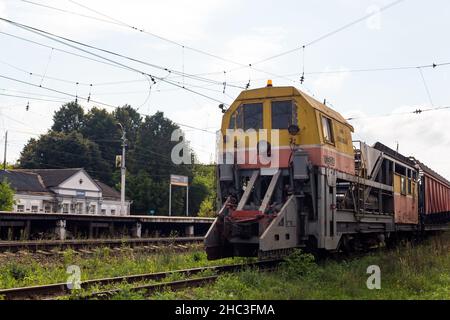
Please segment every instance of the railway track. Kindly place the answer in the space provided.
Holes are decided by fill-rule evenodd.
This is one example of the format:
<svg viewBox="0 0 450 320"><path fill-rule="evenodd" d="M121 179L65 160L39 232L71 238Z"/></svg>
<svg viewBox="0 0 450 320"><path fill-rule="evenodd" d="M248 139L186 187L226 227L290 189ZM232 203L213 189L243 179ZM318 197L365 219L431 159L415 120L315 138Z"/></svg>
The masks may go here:
<svg viewBox="0 0 450 320"><path fill-rule="evenodd" d="M203 237L179 237L177 238L164 238L118 239L96 239L74 240L67 240L61 241L55 240L33 241L0 241L0 254L8 254L32 252L50 255L59 253L67 249L77 250L81 253L93 253L88 250L98 247L107 247L119 249L125 246L131 248L140 248L150 250L157 250L170 246L176 249L188 249L187 245L203 243Z"/></svg>
<svg viewBox="0 0 450 320"><path fill-rule="evenodd" d="M130 291L144 291L147 295L165 289L177 290L189 287L194 287L213 282L217 279L220 274L234 272L249 268L269 269L277 266L282 260L270 260L251 263L203 267L187 269L164 272L124 276L83 281L79 285L81 290L86 290L93 287L100 287L109 285L141 283L147 281L160 281L171 276L188 277L194 276L208 271L215 274L205 277L192 278L181 280L155 283L139 285L131 288ZM0 297L6 300L22 300L29 299L33 300L50 299L71 294L71 289L69 289L67 283L56 283L56 284L6 289L0 290ZM95 292L83 297L85 299L107 299L115 294L119 293L121 289L116 288Z"/></svg>

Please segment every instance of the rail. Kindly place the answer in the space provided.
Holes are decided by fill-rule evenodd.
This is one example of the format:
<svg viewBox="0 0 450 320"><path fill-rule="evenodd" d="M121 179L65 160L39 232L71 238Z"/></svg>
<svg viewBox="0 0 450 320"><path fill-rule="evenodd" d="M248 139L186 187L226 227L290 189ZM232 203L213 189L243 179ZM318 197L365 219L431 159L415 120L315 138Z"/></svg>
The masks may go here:
<svg viewBox="0 0 450 320"><path fill-rule="evenodd" d="M225 265L219 266L210 266L179 270L164 272L124 276L91 280L87 280L80 283L80 289L88 289L95 286L102 286L126 283L130 284L145 281L159 281L170 276L176 275L184 277L196 275L208 271L215 273L215 275L193 279L189 279L135 286L130 290L135 291L145 290L147 294L166 288L175 290L183 288L197 286L215 281L219 274L225 273L236 272L248 268L268 269L276 267L282 260L269 260L250 263ZM72 290L68 288L67 283L57 283L53 284L0 290L0 296L6 300L43 299L53 298L70 294ZM122 289L114 289L95 292L85 297L85 299L92 298L96 298L105 299L117 293Z"/></svg>

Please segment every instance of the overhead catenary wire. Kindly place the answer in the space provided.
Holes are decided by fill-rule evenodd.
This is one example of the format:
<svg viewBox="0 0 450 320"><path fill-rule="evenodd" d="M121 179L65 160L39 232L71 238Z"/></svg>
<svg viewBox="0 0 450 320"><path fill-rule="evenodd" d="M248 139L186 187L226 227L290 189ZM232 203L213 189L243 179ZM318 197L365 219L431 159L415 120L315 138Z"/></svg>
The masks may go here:
<svg viewBox="0 0 450 320"><path fill-rule="evenodd" d="M0 33L20 40L51 49L81 58L89 60L98 63L106 64L107 65L129 71L136 72L135 71L123 66L96 59L58 48L43 44L39 42L15 35L8 33L0 31ZM117 81L98 83L93 83L83 82L75 80L70 80L49 76L45 77L52 80L66 83L75 84L78 82L79 85L88 86L99 86L120 84L147 81L147 77L140 72L138 73L145 78L141 80L133 80ZM16 66L4 61L0 61L0 63L7 65L15 69L37 77L42 77L43 75L38 73L32 72ZM216 85L221 85L221 82L208 79L208 83ZM244 87L239 86L231 85L231 87L242 89ZM191 78L195 80L202 81L194 75Z"/></svg>
<svg viewBox="0 0 450 320"><path fill-rule="evenodd" d="M166 42L176 45L184 49L188 50L204 55L226 62L231 63L237 65L242 65L242 63L210 53L210 52L192 47L167 38L152 32L147 31L142 28L135 27L125 22L115 18L109 15L107 15L99 11L73 0L68 0L68 1L95 13L107 18L111 20L117 24L154 37Z"/></svg>
<svg viewBox="0 0 450 320"><path fill-rule="evenodd" d="M53 50L53 47L50 52L46 66L43 74L41 78L40 85L42 85L47 73L52 57L54 48Z"/></svg>
<svg viewBox="0 0 450 320"><path fill-rule="evenodd" d="M151 32L145 31L144 29L133 26L118 19L114 18L99 11L91 8L76 1L68 0L68 1L97 14L111 20L97 19L96 17L81 15L75 12L46 5L42 5L41 6L59 11L76 15L79 15L83 17L110 23L124 27L130 28L136 31L153 36L154 37L167 42L181 47L183 51L186 49L202 54L227 62L231 63L238 66L237 68L231 69L228 72L236 71L254 65L255 63L251 64L239 62L212 54L203 50L197 49L178 42L156 34ZM272 77L283 78L283 76L279 76L274 73L263 70L254 67L254 71L272 76ZM223 71L217 72L210 72L196 75L200 76L218 74ZM41 5L36 2L27 0L21 0L30 4ZM298 82L294 80L285 78L285 80L296 82ZM249 81L246 86L247 90L250 85ZM184 78L185 74L179 75ZM398 0L403 1L405 0Z"/></svg>
<svg viewBox="0 0 450 320"><path fill-rule="evenodd" d="M149 82L147 75L144 79L128 80L118 81L93 83L81 82L75 80L71 80L45 75L46 80L47 79L53 80L59 82L76 85L89 87L89 91L91 92L93 87L98 87L114 85L134 83ZM0 63L8 66L16 70L28 75L37 77L42 78L44 75L28 70L22 68L7 62L0 60ZM191 83L185 83L185 86L215 92L222 92L222 90L214 89L208 87L215 86L217 84L212 84L198 85ZM136 93L146 93L149 91L144 91L130 91L122 92L118 91L110 92L96 92L96 95L110 95ZM178 90L180 90L183 88L172 88L174 89L153 90L159 92ZM173 81L180 84L182 83L178 81Z"/></svg>
<svg viewBox="0 0 450 320"><path fill-rule="evenodd" d="M35 41L19 36L8 33L1 31L0 30L0 34L1 34L27 42L40 46L48 48L71 55L81 58L89 60L94 62L103 64L118 68L125 70L129 70L127 68L116 65L105 61L99 60L72 52L62 49L54 47ZM73 83L78 82L76 81L70 81L62 79L58 79L59 81L63 81ZM54 81L58 78L53 78ZM90 85L88 84L83 84L86 85ZM46 77L49 78L50 80L50 77Z"/></svg>
<svg viewBox="0 0 450 320"><path fill-rule="evenodd" d="M2 20L18 27L32 32L38 34L47 38L65 45L108 61L110 65L115 65L124 69L132 71L137 72L142 75L145 75L145 72L136 69L123 64L101 56L78 47L71 45L53 37L53 34L42 30L31 27L0 17L0 20ZM287 80L291 82L297 83L298 81L292 79L259 69L253 68L249 65L244 67L249 67L258 72L262 73L278 78L282 78ZM222 101L197 92L181 85L175 85L176 86L192 93L202 96L206 98L221 103L219 104L229 105ZM202 78L195 75L187 75L185 76L196 80L210 82L214 83L221 84L220 81L216 81L209 79ZM248 89L250 85L250 82L248 82L245 88L243 87L230 84L228 86L241 89ZM54 37L58 38L65 40L66 38L54 35ZM77 44L77 41L72 40L68 39L67 41L71 41ZM133 58L127 57L123 57L132 60L138 60ZM103 50L105 49L96 48L96 49L105 51L106 52L110 50ZM157 66L157 67L162 68L166 71L170 70L169 69ZM164 81L167 83L174 85L174 84L169 81ZM145 62L141 61L139 62L146 64L151 65ZM35 43L33 40L29 40L30 42ZM111 54L120 55L112 52ZM158 78L151 75L146 73L152 77ZM77 55L81 57L86 57L81 55ZM98 60L90 58L94 61ZM180 71L175 73L180 74ZM96 47L90 46L94 48Z"/></svg>
<svg viewBox="0 0 450 320"><path fill-rule="evenodd" d="M222 84L220 81L216 81L208 78L205 78L191 74L184 73L181 71L161 66L151 63L116 52L91 45L75 40L66 37L60 36L50 32L37 28L0 17L0 20L4 21L17 27L31 32L65 45L92 55L94 55L92 52L86 51L78 47L68 44L67 42L73 43L73 44L95 50L112 55L137 63L138 63L157 69L200 81L213 83ZM105 59L103 56L99 58Z"/></svg>
<svg viewBox="0 0 450 320"><path fill-rule="evenodd" d="M88 100L87 97L78 96L70 93L55 89L49 87L41 86L21 80L6 76L0 74L0 78L4 78L4 79L12 81L17 82L31 86L40 88L54 92L71 97L72 98L77 98L86 101ZM119 108L118 106L114 106L110 104L91 99L90 102L114 109ZM213 132L192 126L175 122L173 121L176 125L187 127L201 131L206 132L213 134L217 133ZM58 101L49 101L49 99L48 99L44 101L55 102L60 102ZM146 114L140 113L145 116L149 116L149 114ZM29 97L24 97L24 96L21 98L31 98ZM39 100L43 100L45 99L41 99Z"/></svg>
<svg viewBox="0 0 450 320"><path fill-rule="evenodd" d="M450 62L443 62L441 63L435 63L420 65L398 66L391 66L370 68L352 69L339 69L333 70L315 71L305 72L305 75L320 75L325 74L356 73L375 72L394 71L413 70L430 68L434 69L445 66L450 66ZM298 75L298 73L292 73L290 74L286 74L279 77L293 77ZM233 81L230 83L242 83L246 81L245 79ZM253 81L260 81L265 80L265 78L258 78ZM293 81L295 79L289 79ZM277 77L273 78L276 79Z"/></svg>
<svg viewBox="0 0 450 320"><path fill-rule="evenodd" d="M0 17L0 20L4 21L20 28L42 36L75 49L94 56L101 59L105 60L111 63L116 64L123 67L140 74L149 76L152 80L157 79L164 82L184 89L185 90L203 97L216 102L223 104L228 105L222 101L191 89L177 84L173 82L163 78L146 72L124 64L120 62L111 59L100 55L85 49L81 48L66 42L69 42L103 52L113 55L136 62L142 63L151 66L155 66L149 63L114 52L79 42L74 40L59 36L49 32L25 25L6 19ZM175 71L165 68L162 70L169 71L173 72ZM206 81L213 81L210 79L206 79ZM160 69L162 67L156 66ZM221 84L219 80L217 83ZM185 76L189 77L188 75Z"/></svg>
<svg viewBox="0 0 450 320"><path fill-rule="evenodd" d="M431 94L431 93L428 86L422 70L422 68L418 68L421 78L422 81L425 89L431 106L433 106L433 100Z"/></svg>
<svg viewBox="0 0 450 320"><path fill-rule="evenodd" d="M313 45L342 31L352 26L368 19L373 16L389 9L405 1L406 0L396 0L382 7L374 12L369 13L340 27L336 29L326 33L312 40L297 47L268 57L251 63L253 66L261 63L281 57L294 52L298 51L302 49Z"/></svg>
<svg viewBox="0 0 450 320"><path fill-rule="evenodd" d="M21 98L31 100L43 101L50 102L58 102L63 103L66 101L62 100L57 100L53 99L53 100L45 98L32 97L19 95L10 94L0 93L0 96L12 97L17 98Z"/></svg>
<svg viewBox="0 0 450 320"><path fill-rule="evenodd" d="M87 97L83 97L59 90L44 86L39 85L25 81L11 77L3 75L0 74L0 78L16 82L30 86L37 87L35 88L40 88L57 93L71 97L77 99L79 99L87 101L88 99ZM90 99L90 102L104 106L115 108L117 107L110 104Z"/></svg>
<svg viewBox="0 0 450 320"><path fill-rule="evenodd" d="M412 111L403 112L386 114L376 115L365 116L357 117L359 116L354 117L350 117L345 120L349 121L364 119L370 119L375 118L388 117L404 115L410 115L414 114L419 115L426 112L436 111L445 110L449 110L450 106L440 106L442 107L422 108L416 108L416 110Z"/></svg>

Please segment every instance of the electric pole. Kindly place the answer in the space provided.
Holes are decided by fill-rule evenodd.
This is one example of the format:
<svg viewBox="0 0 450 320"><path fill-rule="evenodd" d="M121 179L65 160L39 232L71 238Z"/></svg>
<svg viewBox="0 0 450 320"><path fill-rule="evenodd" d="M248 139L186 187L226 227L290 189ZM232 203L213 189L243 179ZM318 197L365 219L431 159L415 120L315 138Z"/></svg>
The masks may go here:
<svg viewBox="0 0 450 320"><path fill-rule="evenodd" d="M125 156L127 143L125 130L122 124L118 123L118 124L122 130L122 135L121 140L122 138L122 148L121 169L121 215L126 215L125 194L126 175Z"/></svg>
<svg viewBox="0 0 450 320"><path fill-rule="evenodd" d="M6 170L6 165L7 149L7 145L8 135L8 131L6 131L5 136L5 142L4 151L4 155L3 170L7 171Z"/></svg>

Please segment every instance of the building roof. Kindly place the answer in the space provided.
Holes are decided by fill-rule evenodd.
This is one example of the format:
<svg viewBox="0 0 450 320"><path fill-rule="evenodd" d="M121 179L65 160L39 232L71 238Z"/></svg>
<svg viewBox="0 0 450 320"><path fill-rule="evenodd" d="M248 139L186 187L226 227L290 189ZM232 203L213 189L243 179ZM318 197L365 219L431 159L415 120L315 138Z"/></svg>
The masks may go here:
<svg viewBox="0 0 450 320"><path fill-rule="evenodd" d="M103 198L116 199L120 199L121 197L120 193L118 191L111 187L98 180L95 180L95 182L98 186L101 189Z"/></svg>
<svg viewBox="0 0 450 320"><path fill-rule="evenodd" d="M11 186L16 192L41 193L54 193L51 189L52 187L56 187L83 169L81 168L75 168L71 169L19 169L0 171L0 181L7 179ZM118 191L98 180L94 180L95 184L98 186L102 193L103 198L118 200L121 197Z"/></svg>
<svg viewBox="0 0 450 320"><path fill-rule="evenodd" d="M31 172L18 171L14 170L4 170L0 172L0 181L7 180L10 184L12 188L19 192L48 192L41 179L39 175Z"/></svg>
<svg viewBox="0 0 450 320"><path fill-rule="evenodd" d="M78 168L72 168L70 169L21 169L20 171L32 173L39 175L41 177L44 184L47 188L51 187L55 187L59 185L66 180L78 172L84 169Z"/></svg>

